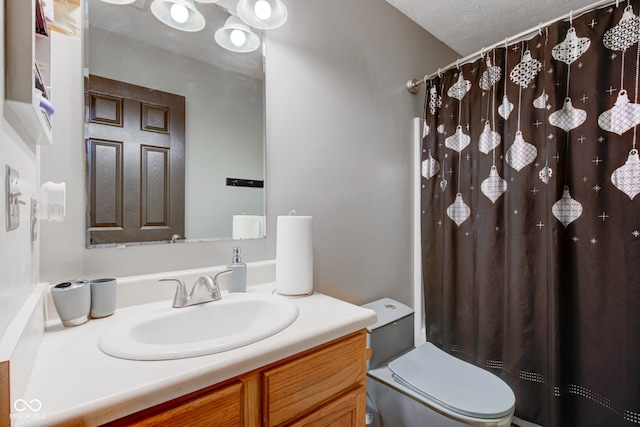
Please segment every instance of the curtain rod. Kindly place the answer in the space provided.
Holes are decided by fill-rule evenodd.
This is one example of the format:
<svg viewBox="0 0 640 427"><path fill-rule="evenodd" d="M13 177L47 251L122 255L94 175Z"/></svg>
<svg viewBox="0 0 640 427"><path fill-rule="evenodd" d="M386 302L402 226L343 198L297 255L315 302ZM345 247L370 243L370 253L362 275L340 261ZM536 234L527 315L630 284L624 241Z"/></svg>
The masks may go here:
<svg viewBox="0 0 640 427"><path fill-rule="evenodd" d="M443 68L439 68L436 72L426 75L421 80L415 79L409 80L406 84L408 91L413 94L417 93L420 85L440 74L454 67L458 67L463 64L472 62L484 56L484 53L492 50L500 46L520 41L527 39L547 27L557 22L568 19L572 19L592 10L609 5L614 4L618 7L622 0L600 0L588 6L575 10L571 10L569 13L544 23L541 23L537 26L507 38L503 41L498 42L488 47L483 48L476 52L459 59Z"/></svg>

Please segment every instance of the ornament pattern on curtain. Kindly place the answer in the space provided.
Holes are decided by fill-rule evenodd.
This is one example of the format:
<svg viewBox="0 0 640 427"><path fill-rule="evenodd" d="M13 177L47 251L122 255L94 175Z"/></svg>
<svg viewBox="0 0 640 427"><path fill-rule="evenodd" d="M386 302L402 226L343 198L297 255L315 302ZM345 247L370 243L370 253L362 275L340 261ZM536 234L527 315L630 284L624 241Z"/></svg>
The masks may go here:
<svg viewBox="0 0 640 427"><path fill-rule="evenodd" d="M425 99L422 165L422 237L427 339L451 353L494 372L510 384L516 394L516 416L548 427L640 425L640 196L640 156L637 146L637 133L640 122L640 20L633 10L640 10L640 0L590 11L544 28L530 39L485 52L479 60L444 72L427 82Z"/></svg>

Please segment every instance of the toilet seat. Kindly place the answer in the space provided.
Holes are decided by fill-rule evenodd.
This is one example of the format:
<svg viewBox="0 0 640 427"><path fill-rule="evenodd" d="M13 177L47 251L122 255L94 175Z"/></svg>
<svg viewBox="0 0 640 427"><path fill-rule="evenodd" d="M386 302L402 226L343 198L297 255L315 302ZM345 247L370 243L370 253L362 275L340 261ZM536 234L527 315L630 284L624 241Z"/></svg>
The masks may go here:
<svg viewBox="0 0 640 427"><path fill-rule="evenodd" d="M388 365L389 370L393 373L393 379L400 384L454 412L469 417L484 419L500 418L511 414L515 404L515 395L509 386L497 376L487 371L456 358L441 350L431 343L425 343L392 361Z"/></svg>

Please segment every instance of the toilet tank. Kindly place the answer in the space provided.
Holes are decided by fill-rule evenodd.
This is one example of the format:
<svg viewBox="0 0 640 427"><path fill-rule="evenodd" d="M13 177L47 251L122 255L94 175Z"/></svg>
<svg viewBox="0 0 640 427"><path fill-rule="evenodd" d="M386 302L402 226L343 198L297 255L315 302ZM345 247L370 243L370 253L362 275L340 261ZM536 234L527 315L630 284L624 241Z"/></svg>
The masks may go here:
<svg viewBox="0 0 640 427"><path fill-rule="evenodd" d="M372 350L372 355L369 361L368 369L374 369L383 365L414 347L414 311L409 307L399 302L389 298L384 298L369 303L362 306L373 310L377 313L377 321L368 327L367 344Z"/></svg>

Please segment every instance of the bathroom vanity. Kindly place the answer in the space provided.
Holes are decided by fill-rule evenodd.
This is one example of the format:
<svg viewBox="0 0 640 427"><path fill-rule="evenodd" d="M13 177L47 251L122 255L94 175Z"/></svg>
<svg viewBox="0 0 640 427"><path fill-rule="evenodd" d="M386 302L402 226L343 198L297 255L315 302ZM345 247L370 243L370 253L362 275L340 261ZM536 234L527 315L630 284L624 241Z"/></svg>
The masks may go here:
<svg viewBox="0 0 640 427"><path fill-rule="evenodd" d="M302 353L215 385L106 424L112 426L180 425L199 426L278 426L284 424L298 426L322 426L326 425L361 426L365 418L365 334L363 330Z"/></svg>
<svg viewBox="0 0 640 427"><path fill-rule="evenodd" d="M144 309L144 305L119 307L113 316L92 320L81 326L64 328L58 320L49 320L23 391L12 389L11 401L22 399L27 402L38 401L41 405L37 413L22 412L12 420L12 426L50 425L114 426L125 425L279 426L284 425L315 426L333 425L348 426L364 425L365 416L366 344L365 327L375 322L375 312L317 293L307 297L291 298L299 310L298 318L284 330L252 344L219 353L182 359L145 361L121 359L107 355L98 348L97 342L105 330L116 322ZM247 291L271 294L275 288L274 282L250 287ZM207 329L216 325L193 325Z"/></svg>

